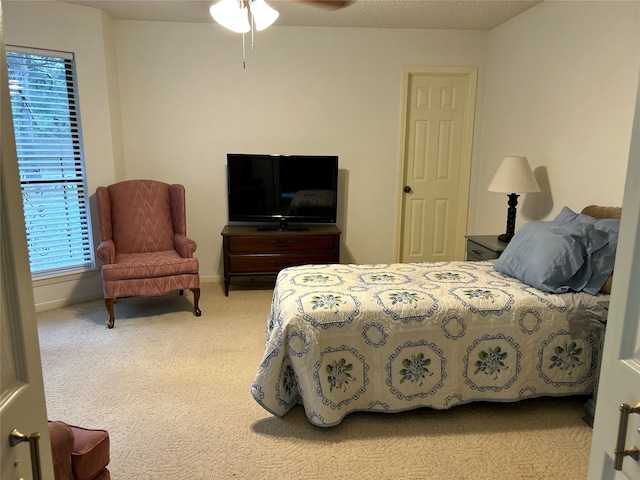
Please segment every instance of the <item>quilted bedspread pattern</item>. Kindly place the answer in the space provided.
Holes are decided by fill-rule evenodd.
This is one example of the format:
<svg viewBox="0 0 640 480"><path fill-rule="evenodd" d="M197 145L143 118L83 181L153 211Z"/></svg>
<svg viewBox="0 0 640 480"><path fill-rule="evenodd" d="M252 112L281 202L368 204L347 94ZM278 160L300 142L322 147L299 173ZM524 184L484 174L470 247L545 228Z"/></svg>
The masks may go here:
<svg viewBox="0 0 640 480"><path fill-rule="evenodd" d="M598 343L594 338L574 339L569 333L567 308L561 296L545 293L495 271L491 262L443 262L417 264L346 265L310 265L283 269L277 279L267 326L267 338L264 355L251 390L256 401L274 415L282 416L297 404L303 404L308 420L318 426L335 426L351 411L395 412L421 407L443 409L474 401L511 401L543 395L588 394L592 392L595 378Z"/></svg>

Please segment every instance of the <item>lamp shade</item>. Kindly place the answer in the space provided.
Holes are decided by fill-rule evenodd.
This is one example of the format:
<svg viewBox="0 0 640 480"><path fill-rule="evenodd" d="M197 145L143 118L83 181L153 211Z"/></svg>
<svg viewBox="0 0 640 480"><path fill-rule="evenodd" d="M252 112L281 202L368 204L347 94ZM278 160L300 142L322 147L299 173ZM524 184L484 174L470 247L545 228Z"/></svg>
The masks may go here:
<svg viewBox="0 0 640 480"><path fill-rule="evenodd" d="M503 193L525 193L540 192L540 189L531 169L527 157L523 156L510 156L504 157L489 186L487 191Z"/></svg>
<svg viewBox="0 0 640 480"><path fill-rule="evenodd" d="M279 15L279 12L272 8L263 0L252 0L250 4L250 8L255 24L256 29L260 31L264 30L275 22Z"/></svg>
<svg viewBox="0 0 640 480"><path fill-rule="evenodd" d="M234 0L221 0L216 4L212 5L210 8L210 14L215 21L232 31L238 33L245 33L250 31L250 26L248 18L248 9L246 6L244 1Z"/></svg>

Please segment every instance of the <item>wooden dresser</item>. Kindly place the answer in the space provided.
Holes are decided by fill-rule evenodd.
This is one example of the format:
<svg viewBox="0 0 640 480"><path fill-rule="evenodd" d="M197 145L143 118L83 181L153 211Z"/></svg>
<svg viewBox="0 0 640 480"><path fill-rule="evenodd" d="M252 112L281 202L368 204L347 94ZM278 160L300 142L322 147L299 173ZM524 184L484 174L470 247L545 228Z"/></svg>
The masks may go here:
<svg viewBox="0 0 640 480"><path fill-rule="evenodd" d="M258 276L275 275L284 268L292 266L307 264L314 264L339 263L340 236L341 232L336 225L308 225L304 231L263 231L254 226L238 226L226 225L221 233L223 240L224 280L225 295L228 295L231 277L238 276L253 277Z"/></svg>

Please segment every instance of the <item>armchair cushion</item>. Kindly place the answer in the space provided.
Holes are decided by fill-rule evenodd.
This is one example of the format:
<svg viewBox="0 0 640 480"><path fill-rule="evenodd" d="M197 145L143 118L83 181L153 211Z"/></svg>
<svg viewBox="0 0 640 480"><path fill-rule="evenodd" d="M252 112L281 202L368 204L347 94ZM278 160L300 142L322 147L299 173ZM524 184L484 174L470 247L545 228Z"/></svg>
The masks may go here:
<svg viewBox="0 0 640 480"><path fill-rule="evenodd" d="M199 269L199 263L197 258L184 258L180 256L176 250L163 251L143 253L122 253L116 255L116 263L103 265L103 281L150 278L186 274L197 274Z"/></svg>
<svg viewBox="0 0 640 480"><path fill-rule="evenodd" d="M72 466L75 480L90 480L96 478L97 475L104 471L110 460L110 441L108 432L104 430L88 429L75 426L71 426L74 436L74 447L72 455Z"/></svg>

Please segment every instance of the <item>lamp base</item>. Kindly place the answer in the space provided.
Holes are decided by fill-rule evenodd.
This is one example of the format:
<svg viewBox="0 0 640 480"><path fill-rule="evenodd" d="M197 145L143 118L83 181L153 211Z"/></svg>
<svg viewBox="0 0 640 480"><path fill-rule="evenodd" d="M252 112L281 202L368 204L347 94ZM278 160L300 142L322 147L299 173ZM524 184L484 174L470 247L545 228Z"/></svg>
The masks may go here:
<svg viewBox="0 0 640 480"><path fill-rule="evenodd" d="M498 241L505 243L509 243L512 238L512 236L507 236L509 235L505 233L498 236Z"/></svg>
<svg viewBox="0 0 640 480"><path fill-rule="evenodd" d="M506 233L498 236L498 240L504 243L509 243L513 237L515 233L516 217L516 209L519 195L515 193L508 194L508 207L506 229Z"/></svg>

